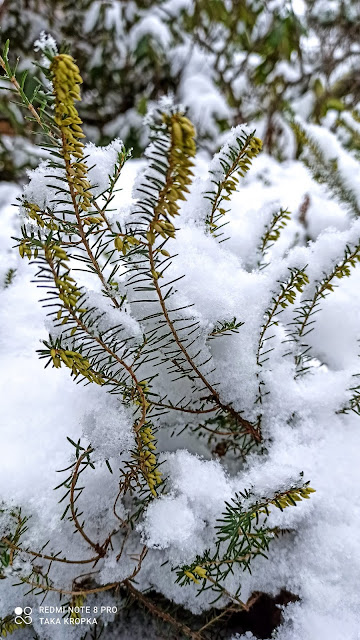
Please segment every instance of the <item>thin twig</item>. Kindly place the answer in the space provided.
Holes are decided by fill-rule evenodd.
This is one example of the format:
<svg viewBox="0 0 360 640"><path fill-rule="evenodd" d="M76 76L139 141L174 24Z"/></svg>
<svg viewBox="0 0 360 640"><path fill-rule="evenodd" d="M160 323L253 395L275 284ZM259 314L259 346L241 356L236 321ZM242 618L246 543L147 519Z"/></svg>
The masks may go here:
<svg viewBox="0 0 360 640"><path fill-rule="evenodd" d="M100 557L99 555L88 559L80 560L71 560L64 558L60 558L56 556L53 556L40 553L27 549L21 547L12 543L8 538L5 537L1 539L1 542L5 544L10 548L14 550L34 556L43 559L48 560L52 562L58 562L68 564L84 564L96 562Z"/></svg>
<svg viewBox="0 0 360 640"><path fill-rule="evenodd" d="M123 582L125 586L133 597L144 605L151 613L160 618L171 625L176 628L182 633L192 640L202 640L202 636L197 632L192 631L188 626L180 622L168 613L164 611L156 605L148 598L144 594L138 590L127 580Z"/></svg>
<svg viewBox="0 0 360 640"><path fill-rule="evenodd" d="M24 100L27 107L34 118L45 132L52 138L55 139L55 137L51 130L43 123L37 111L31 102L24 95L22 90L15 76L10 74L5 61L0 55L0 65L5 72L7 77L14 87L17 92Z"/></svg>

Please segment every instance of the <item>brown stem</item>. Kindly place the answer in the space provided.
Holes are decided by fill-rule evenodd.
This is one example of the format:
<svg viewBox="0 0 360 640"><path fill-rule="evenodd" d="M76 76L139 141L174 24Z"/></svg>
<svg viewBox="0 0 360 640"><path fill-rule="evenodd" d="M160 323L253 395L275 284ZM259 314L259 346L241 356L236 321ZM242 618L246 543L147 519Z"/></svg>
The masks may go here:
<svg viewBox="0 0 360 640"><path fill-rule="evenodd" d="M359 246L356 246L355 250L347 257L343 260L341 264L336 266L332 273L318 289L315 294L310 305L298 332L298 336L302 337L304 330L316 304L319 297L322 297L324 293L327 289L328 284L333 280L338 272L349 262L356 259L359 254Z"/></svg>
<svg viewBox="0 0 360 640"><path fill-rule="evenodd" d="M72 184L70 172L71 164L69 160L65 159L66 174L67 174L70 193L77 222L79 233L87 253L101 282L106 290L107 284L97 261L93 254L84 231L78 205L76 198L76 193ZM146 416L146 403L144 394L142 389L138 382L136 377L131 368L105 345L99 337L94 339L126 369L134 382L141 398L142 404L142 415L139 424L135 426L135 431L138 432L145 422ZM116 308L120 308L120 305L114 297L110 296L110 298ZM65 141L64 134L62 131L62 147L65 148ZM87 328L81 323L82 328L89 334ZM72 314L78 323L80 322L72 312ZM55 274L55 270L53 270L53 275Z"/></svg>
<svg viewBox="0 0 360 640"><path fill-rule="evenodd" d="M47 555L32 551L33 550L24 549L14 544L9 540L5 537L1 539L1 542L6 544L10 549L14 550L34 556L46 560L68 564L84 564L96 562L101 557L98 555L89 559L79 560L71 560L64 558L60 558L56 556Z"/></svg>
<svg viewBox="0 0 360 640"><path fill-rule="evenodd" d="M122 584L127 586L128 580L133 580L141 569L142 562L147 552L147 549L144 545L137 564L129 577L119 582L110 583L91 589L84 589L68 590L62 589L46 584L47 585L42 585L37 582L34 582L24 577L20 578L22 582L30 585L35 588L58 593L65 595L69 595L74 596L83 595L85 596L106 591L117 588Z"/></svg>
<svg viewBox="0 0 360 640"><path fill-rule="evenodd" d="M215 212L219 205L219 201L221 196L222 191L228 179L236 169L237 166L242 157L244 156L248 148L251 138L249 138L244 147L239 153L225 175L224 178L218 186L218 188L212 207L211 213L209 219L210 224L213 224L213 219Z"/></svg>
<svg viewBox="0 0 360 640"><path fill-rule="evenodd" d="M80 236L87 253L100 280L105 290L107 289L107 284L100 267L92 252L91 248L88 242L86 234L84 230L76 196L76 192L72 183L70 172L71 165L70 160L65 158L64 159L68 185L76 219L79 233ZM109 296L116 308L120 306L117 300L113 297ZM62 147L65 148L65 141L63 131L62 134Z"/></svg>
<svg viewBox="0 0 360 640"><path fill-rule="evenodd" d="M11 77L7 75L8 74L6 66L4 59L0 55L0 65L5 72L7 76L9 80L13 85L18 94L22 95L21 88L15 76L11 76ZM40 117L37 111L31 102L27 101L26 104L27 107L34 118L43 129L45 129L45 126ZM55 137L51 131L51 130L46 127L48 135L55 139Z"/></svg>
<svg viewBox="0 0 360 640"><path fill-rule="evenodd" d="M238 597L232 594L228 591L222 586L221 585L221 589L223 593L233 601L234 601L241 606L240 607L244 610L248 612L249 608L246 603L242 602ZM218 583L212 578L210 576L206 576L206 579L214 585L218 587L219 587Z"/></svg>
<svg viewBox="0 0 360 640"><path fill-rule="evenodd" d="M258 443L261 439L261 436L251 423L245 419L234 409L229 405L224 404L221 400L218 393L207 380L200 371L186 350L178 336L175 328L169 316L167 309L157 278L153 277L154 286L157 293L162 310L164 316L176 343L193 370L210 392L218 406L233 417L237 423L242 426L246 433L250 434ZM152 245L149 243L148 247L150 263L152 272L156 272Z"/></svg>
<svg viewBox="0 0 360 640"><path fill-rule="evenodd" d="M136 376L132 370L132 368L105 344L101 338L90 333L86 326L76 315L76 314L72 308L64 303L64 306L68 312L80 328L90 337L95 341L125 369L133 381L140 396L142 408L139 422L134 427L136 434L141 429L146 420L146 412L147 408L146 399L142 388L138 381ZM54 279L55 285L59 288L56 282L57 276L56 271L52 260L49 254L45 256L50 268Z"/></svg>
<svg viewBox="0 0 360 640"><path fill-rule="evenodd" d="M21 581L33 587L47 591L51 591L65 595L82 595L86 596L92 594L106 591L117 587L122 583L116 582L112 583L91 589L87 589L81 590L82 589L72 590L67 590L58 588L48 585L42 585L22 577Z"/></svg>
<svg viewBox="0 0 360 640"><path fill-rule="evenodd" d="M239 608L234 606L235 605L230 605L230 606L223 610L221 613L214 617L209 620L199 631L201 633L203 632L211 626L212 626L220 620L226 615L230 615L239 611Z"/></svg>
<svg viewBox="0 0 360 640"><path fill-rule="evenodd" d="M293 285L294 280L292 276L290 280L284 289L282 289L277 298L274 302L274 304L270 312L268 313L266 321L262 327L260 334L256 356L256 361L258 366L261 366L260 359L261 352L263 345L264 341L264 337L267 330L271 325L273 320L280 305Z"/></svg>
<svg viewBox="0 0 360 640"><path fill-rule="evenodd" d="M207 431L216 435L223 436L234 436L238 435L236 433L231 431L225 432L220 431L216 430L210 428L205 425L201 425L201 428L206 430Z"/></svg>
<svg viewBox="0 0 360 640"><path fill-rule="evenodd" d="M83 460L93 449L89 448L80 455L76 463L71 482L70 491L70 507L73 520L76 528L85 541L98 553L99 557L103 557L105 555L108 544L108 538L103 545L99 545L99 543L94 543L85 532L83 527L80 524L77 517L75 508L74 503L74 495L75 489L79 474L79 468Z"/></svg>
<svg viewBox="0 0 360 640"><path fill-rule="evenodd" d="M127 579L124 584L130 593L133 597L144 605L150 612L164 621L168 623L179 630L179 631L192 640L202 640L202 636L197 632L192 631L188 626L180 622L168 613L164 611L156 605L148 598L141 592L136 589Z"/></svg>
<svg viewBox="0 0 360 640"><path fill-rule="evenodd" d="M117 171L113 179L112 185L106 198L104 205L101 208L94 199L94 205L97 210L103 218L109 230L113 232L110 224L108 220L105 212L108 206L113 193L114 188L119 177L122 169L124 165L124 160L119 166Z"/></svg>
<svg viewBox="0 0 360 640"><path fill-rule="evenodd" d="M151 404L158 407L167 409L171 409L187 413L198 414L204 414L213 412L219 410L217 409L219 408L215 407L208 409L191 409L183 407L179 407L171 405L169 405L152 401Z"/></svg>

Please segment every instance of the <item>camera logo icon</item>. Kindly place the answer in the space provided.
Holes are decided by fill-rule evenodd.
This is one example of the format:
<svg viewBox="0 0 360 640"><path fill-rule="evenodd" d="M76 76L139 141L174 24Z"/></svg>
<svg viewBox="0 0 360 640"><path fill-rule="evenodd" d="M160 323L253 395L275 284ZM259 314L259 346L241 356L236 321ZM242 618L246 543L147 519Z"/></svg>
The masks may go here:
<svg viewBox="0 0 360 640"><path fill-rule="evenodd" d="M14 622L19 625L24 624L28 625L32 623L32 618L31 616L32 612L32 608L30 607L17 607L14 609L15 617Z"/></svg>

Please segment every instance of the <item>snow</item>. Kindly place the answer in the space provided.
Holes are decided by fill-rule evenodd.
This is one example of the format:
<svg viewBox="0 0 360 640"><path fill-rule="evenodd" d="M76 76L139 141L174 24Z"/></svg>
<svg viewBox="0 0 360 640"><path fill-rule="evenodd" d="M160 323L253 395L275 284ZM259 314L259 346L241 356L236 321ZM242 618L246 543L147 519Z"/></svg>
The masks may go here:
<svg viewBox="0 0 360 640"><path fill-rule="evenodd" d="M169 30L162 20L157 15L147 15L138 22L131 31L130 38L130 45L132 49L135 49L139 42L143 37L150 36L155 37L158 42L163 49L165 49L170 46L171 36Z"/></svg>
<svg viewBox="0 0 360 640"><path fill-rule="evenodd" d="M49 34L44 31L41 31L39 39L34 42L34 50L43 52L47 51L51 52L52 55L56 55L58 52L57 44L54 38ZM45 56L42 58L48 62L47 66L49 66L49 61Z"/></svg>
<svg viewBox="0 0 360 640"><path fill-rule="evenodd" d="M64 208L56 202L56 190L65 174L44 159L29 175L25 189L0 183L0 373L1 402L0 533L6 533L11 519L7 508L19 507L30 520L21 545L38 550L49 541L46 551L70 558L88 558L95 554L66 517L61 519L67 501L59 502L67 489L53 490L68 475L62 471L75 461L74 441L93 448L94 469L88 467L78 483L85 487L77 502L90 539L102 542L114 532L106 555L93 568L99 585L131 577L143 544L149 549L135 583L138 589L156 591L196 614L209 610L215 594L209 590L199 593L197 584L178 586L174 569L215 547L217 525L227 502L249 488L258 499L309 480L317 493L283 512L271 506L269 524L287 531L270 545L269 557L254 560L251 575L236 566L225 582L229 594L239 590L244 602L257 590L275 596L284 588L301 598L283 608L283 621L272 637L278 640L359 640L360 510L358 455L360 444L359 415L342 412L359 380L360 264L319 303L313 326L302 340L310 351L310 372L297 376L301 340L293 338L296 310L314 295L316 285L343 258L345 246L359 245L360 224L349 208L332 195L330 186L315 182L309 170L297 160L293 133L283 113L275 113L271 121L277 140L275 157L261 152L229 204L222 243L206 232L204 222L210 205L203 194L213 189L212 179L221 177L220 157L240 132L255 130L260 138L270 125L264 113L275 100L273 89L279 91L279 104L288 104L303 128L318 145L327 162L336 162L341 179L360 205L360 165L356 155L344 148L351 135L347 130L335 132L339 112L329 109L321 125L309 124L317 100L310 83L304 91L298 59L278 60L266 81L279 81L277 88L252 84L251 78L263 59L259 53L231 52L231 65L220 51L226 34L220 29L213 42L213 52L206 51L185 32L174 44L173 35L180 12L191 13L193 0L166 0L148 11L132 2L92 2L79 29L90 35L102 21L105 30L116 32L117 46L113 56L116 73L133 62L130 53L148 36L176 80L175 94L194 123L203 148L226 147L210 161L206 151L197 157L193 187L176 220L177 234L166 246L175 257L161 284L183 277L168 304L173 308L189 307L174 314L178 328L190 320L199 323L190 355L201 350L202 370L222 400L254 423L261 417L264 450L254 448L244 460L237 452L219 457L214 446L223 438L207 439L208 431L197 437L198 416L175 410L155 419L159 467L166 481L164 492L151 502L126 537L124 524L134 508L134 495L119 500L119 470L132 461L136 445L131 405L96 385L75 385L67 369L45 368L37 353L48 334L59 335L38 300L43 294L34 285L35 268L20 258L11 238L20 236L20 224L35 228L22 207L19 216L13 204L21 194L25 200L58 213ZM97 337L119 323L132 348L141 344L143 334L159 320L141 321L153 303L134 304L137 294L129 288L126 268L119 269L111 293L117 301L128 295L120 310L101 292L103 288L91 271L77 273L88 307L96 306L101 315L91 329ZM149 145L146 160L131 160L125 165L107 218L125 228L145 180L164 177L148 165L155 148ZM151 385L170 402L184 404L183 397L196 400L210 394L198 380L179 380L151 361L138 369L139 381L156 376ZM85 149L92 190L100 205L124 144L119 138L100 148L89 142ZM304 269L311 280L265 332L267 357L260 368L256 356L263 324L292 269ZM37 608L39 602L26 586L8 587L15 581L12 567L5 569L6 580L0 580L0 619L21 602ZM103 136L132 136L143 126L135 105L105 122ZM279 208L288 208L292 217L264 258L260 251L264 231ZM301 38L304 72L312 74L323 42L311 27ZM295 14L320 21L340 11L336 1L315 2L312 16L303 0L293 0ZM356 62L356 51L340 65L346 47L334 47L333 59L338 61L330 75L316 74L325 86L333 86ZM275 0L260 14L251 37L266 38L273 14L286 11L284 1ZM4 144L22 166L28 156L44 158L45 153L4 136ZM71 588L77 569L54 562L50 574L55 587ZM242 324L237 333L209 340L215 325L235 319ZM34 629L40 639L63 640L63 627L46 630L35 617ZM165 95L158 104L148 100L147 125L159 108L169 114L174 99ZM57 49L55 39L43 31L35 44L36 50ZM221 74L232 79L232 107L217 84ZM24 575L30 575L30 560L24 553L13 567ZM101 44L89 55L91 67L102 66ZM341 119L358 133L360 125L350 113L341 112ZM124 604L118 594L103 592L101 603ZM119 631L121 639L139 637L136 626ZM220 134L224 122L250 121ZM70 630L67 637L78 640L85 629ZM143 145L148 137L144 126L135 141ZM59 604L57 593L50 593L45 603ZM231 640L255 640L249 631ZM356 8L345 2L347 14L356 16ZM96 138L97 127L95 123L86 131ZM14 281L4 286L11 268ZM96 597L88 597L88 604L100 603ZM68 192L61 197L71 203Z"/></svg>
<svg viewBox="0 0 360 640"><path fill-rule="evenodd" d="M100 148L92 143L87 144L84 152L87 157L87 164L89 168L89 177L91 184L95 186L94 195L98 195L105 191L109 186L109 177L113 174L114 168L118 161L118 157L124 150L123 142L119 139L115 139L108 145Z"/></svg>
<svg viewBox="0 0 360 640"><path fill-rule="evenodd" d="M162 472L168 474L171 479L171 489L169 494L152 503L148 508L144 522L139 528L143 535L144 540L149 547L162 549L171 548L172 556L175 563L188 560L190 554L205 552L209 523L213 524L224 508L224 501L231 499L231 490L229 481L223 468L218 461L207 461L192 455L187 450L179 450L175 453L168 454L162 468Z"/></svg>
<svg viewBox="0 0 360 640"><path fill-rule="evenodd" d="M284 623L275 633L276 640L358 640L360 616L357 582L360 572L358 452L360 444L359 418L354 414L337 413L348 399L359 365L358 351L360 302L358 265L321 304L314 330L307 339L316 365L306 377L294 378L296 343L283 343L289 336L294 308L314 293L314 284L342 257L345 245L358 243L360 226L297 160L280 163L263 153L243 180L226 213L228 242L220 243L204 231L205 206L202 197L209 179L204 158L198 158L193 192L181 208L176 239L169 242L169 250L177 256L164 277L165 282L186 274L170 302L174 307L195 304L179 318L195 315L201 329L195 347L212 356L210 378L221 398L252 420L261 413L266 452L253 451L244 462L235 456L227 462L213 456L209 447L188 428L178 439L168 433L196 424L194 418L175 411L157 419L160 470L167 479L165 494L151 501L132 534L122 562L117 561L122 535L114 535L114 547L98 565L100 583L126 579L134 571L134 556L145 542L149 550L137 579L137 589L154 589L197 613L208 609L214 596L210 590L197 595L197 584L181 587L175 583L174 566L189 562L215 544L217 522L234 495L251 488L259 499L307 479L316 490L312 498L282 512L272 506L269 523L292 531L272 542L268 560L261 558L252 563L252 575L236 568L224 585L231 594L241 584L241 599L246 601L255 590L275 595L284 587L301 598L283 609ZM135 446L131 410L102 387L75 385L66 369L44 368L36 353L51 323L37 301L41 294L32 282L35 269L12 252L9 236L19 233L14 207L9 206L20 193L16 187L0 185L2 227L0 240L2 281L9 267L17 269L13 283L1 292L0 318L1 388L6 390L1 402L2 463L0 470L0 500L22 508L32 518L23 543L39 550L50 537L49 552L87 558L92 552L67 519L59 520L65 505L57 503L62 493L52 490L65 476L56 472L74 462L74 449L67 439L94 447L95 469L87 469L82 477L85 488L78 502L86 514L89 537L102 540L120 524L112 508L118 489L118 472ZM279 325L268 330L269 343L273 349L260 372L255 355L264 316L290 268L306 267L311 283L277 318ZM96 331L103 331L117 321L124 322L125 335L141 340L145 305L132 305L132 297L119 313L103 295L91 272L83 276L88 300L103 312ZM133 204L131 189L149 175L143 162L131 160L125 166L112 207L111 220L126 219ZM122 142L116 141L105 148L87 147L90 176L101 194L114 167ZM265 225L280 206L290 208L293 217L269 253L270 261L262 271L258 270L259 243ZM28 201L50 205L54 194L45 186L49 168L45 163L31 175L25 190ZM6 579L0 582L1 615L8 613L24 598L25 587L8 588ZM187 383L170 382L161 366L155 383L175 401L188 391ZM217 323L234 318L244 323L237 333L210 341L205 338ZM70 584L74 576L71 567L53 564L52 577L55 585ZM118 501L117 515L126 520L131 501ZM267 392L261 405L256 403L260 374ZM300 214L306 196L309 200L305 225ZM41 638L48 637L37 621L34 628ZM126 272L119 276L119 288L126 285ZM35 595L27 595L26 602L35 607ZM48 604L58 602L56 595L48 595ZM253 640L250 633L235 638ZM61 639L61 631L55 629L53 637ZM153 372L149 365L141 379ZM109 603L116 602L116 596L107 595ZM203 391L195 384L194 397ZM109 472L104 460L109 461L114 474ZM349 175L350 163L343 170Z"/></svg>
<svg viewBox="0 0 360 640"><path fill-rule="evenodd" d="M198 532L202 527L202 523L199 518L188 505L186 498L183 496L174 497L170 496L165 496L154 502L150 505L147 511L143 527L144 533L144 540L150 548L166 549L171 546L180 551L185 550L188 554L190 549L193 554L194 548L197 552L199 547L197 540ZM200 552L205 549L200 548Z"/></svg>
<svg viewBox="0 0 360 640"><path fill-rule="evenodd" d="M116 459L120 453L127 451L135 446L134 435L132 427L131 414L116 400L109 401L109 397L99 394L98 399L94 398L93 407L85 412L81 421L83 428L84 435L92 445L96 452L95 456L101 460Z"/></svg>
<svg viewBox="0 0 360 640"><path fill-rule="evenodd" d="M42 209L48 208L55 213L63 210L63 205L56 202L59 187L64 188L63 199L70 203L71 201L65 180L65 169L55 168L50 165L50 160L43 160L36 169L31 170L27 172L29 180L23 190L23 197L25 201L38 205ZM88 175L92 185L92 192L95 197L101 196L105 190L109 189L109 183L114 173L114 169L118 162L119 156L123 151L123 142L119 139L115 139L109 145L102 147L98 147L92 143L86 143L84 150L84 154L88 171Z"/></svg>
<svg viewBox="0 0 360 640"><path fill-rule="evenodd" d="M304 128L307 133L316 143L319 147L326 161L336 161L339 173L343 181L344 185L354 193L359 204L360 202L360 190L359 186L360 170L359 164L353 156L343 148L336 136L325 128L317 125L307 125Z"/></svg>

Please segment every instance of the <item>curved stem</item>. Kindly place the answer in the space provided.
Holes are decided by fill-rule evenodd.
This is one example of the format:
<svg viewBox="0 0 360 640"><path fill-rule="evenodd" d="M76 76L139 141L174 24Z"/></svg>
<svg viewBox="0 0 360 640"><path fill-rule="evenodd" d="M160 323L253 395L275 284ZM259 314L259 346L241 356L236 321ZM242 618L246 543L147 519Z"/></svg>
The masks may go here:
<svg viewBox="0 0 360 640"><path fill-rule="evenodd" d="M101 338L90 332L88 328L77 316L73 309L65 303L62 303L68 312L79 327L92 339L96 342L124 368L132 379L141 399L142 411L139 422L134 427L136 433L141 429L146 419L147 404L144 392L135 375L131 367L112 350L104 342ZM47 254L46 259L51 271L56 287L59 288L56 281L57 275L52 259Z"/></svg>
<svg viewBox="0 0 360 640"><path fill-rule="evenodd" d="M221 195L225 185L230 176L234 173L238 164L241 159L246 153L252 136L249 136L248 140L246 141L244 146L238 154L234 161L227 171L222 181L218 184L218 188L213 201L211 212L209 218L209 222L210 226L213 223L214 215L221 202Z"/></svg>
<svg viewBox="0 0 360 640"><path fill-rule="evenodd" d="M151 405L166 409L171 409L187 413L196 414L204 414L213 412L218 410L218 407L214 407L207 409L191 409L183 407L179 407L151 401Z"/></svg>
<svg viewBox="0 0 360 640"><path fill-rule="evenodd" d="M185 358L196 374L210 392L216 403L222 410L231 415L242 428L257 441L261 441L261 437L257 430L249 421L245 419L232 407L222 402L217 391L212 386L198 368L190 356L182 343L170 318L157 278L153 277L153 281L156 292L158 296L162 311L171 332L178 347L182 352ZM152 272L156 272L153 249L150 242L148 246L150 263Z"/></svg>
<svg viewBox="0 0 360 640"><path fill-rule="evenodd" d="M48 560L52 562L58 562L68 564L84 564L96 562L101 557L98 555L89 559L79 560L71 560L64 558L58 558L57 556L53 556L40 553L28 549L24 549L14 544L9 540L5 537L1 539L1 542L7 545L10 549L18 551L24 553L43 559Z"/></svg>
<svg viewBox="0 0 360 640"><path fill-rule="evenodd" d="M45 132L47 134L53 139L56 139L53 133L50 129L41 119L37 111L33 105L29 100L19 84L16 78L12 73L10 68L9 63L0 56L0 67L4 70L7 77L14 87L16 91L21 97L24 103L30 112L33 117Z"/></svg>
<svg viewBox="0 0 360 640"><path fill-rule="evenodd" d="M140 570L143 561L147 552L147 548L145 545L142 550L137 564L131 575L121 581L111 583L90 589L84 589L68 590L62 589L46 584L47 585L42 585L37 582L32 581L24 577L20 578L21 582L25 583L37 589L40 589L46 591L50 591L64 595L78 596L81 595L87 596L93 594L102 592L117 588L123 584L127 586L130 580L134 579Z"/></svg>
<svg viewBox="0 0 360 640"><path fill-rule="evenodd" d="M134 587L128 580L124 580L124 585L132 596L147 608L150 612L179 630L183 634L192 640L202 640L202 636L197 632L192 631L188 626L180 622L168 613L162 610L141 592Z"/></svg>
<svg viewBox="0 0 360 640"><path fill-rule="evenodd" d="M104 288L107 289L107 284L100 267L96 259L93 254L87 239L87 236L84 230L76 196L75 190L71 180L71 176L70 172L71 166L70 160L64 158L65 167L70 194L73 205L74 211L76 217L78 230L83 244L96 273L98 276ZM109 296L116 308L120 306L117 300L113 297ZM62 131L62 145L64 150L65 144L64 135Z"/></svg>
<svg viewBox="0 0 360 640"><path fill-rule="evenodd" d="M81 454L78 459L76 463L74 471L72 477L70 488L70 507L73 520L76 528L85 541L98 553L99 557L103 557L105 555L107 546L106 543L99 545L99 543L94 543L85 532L83 526L79 523L74 505L74 495L75 489L79 474L79 469L81 464L83 460L93 449L89 448Z"/></svg>

